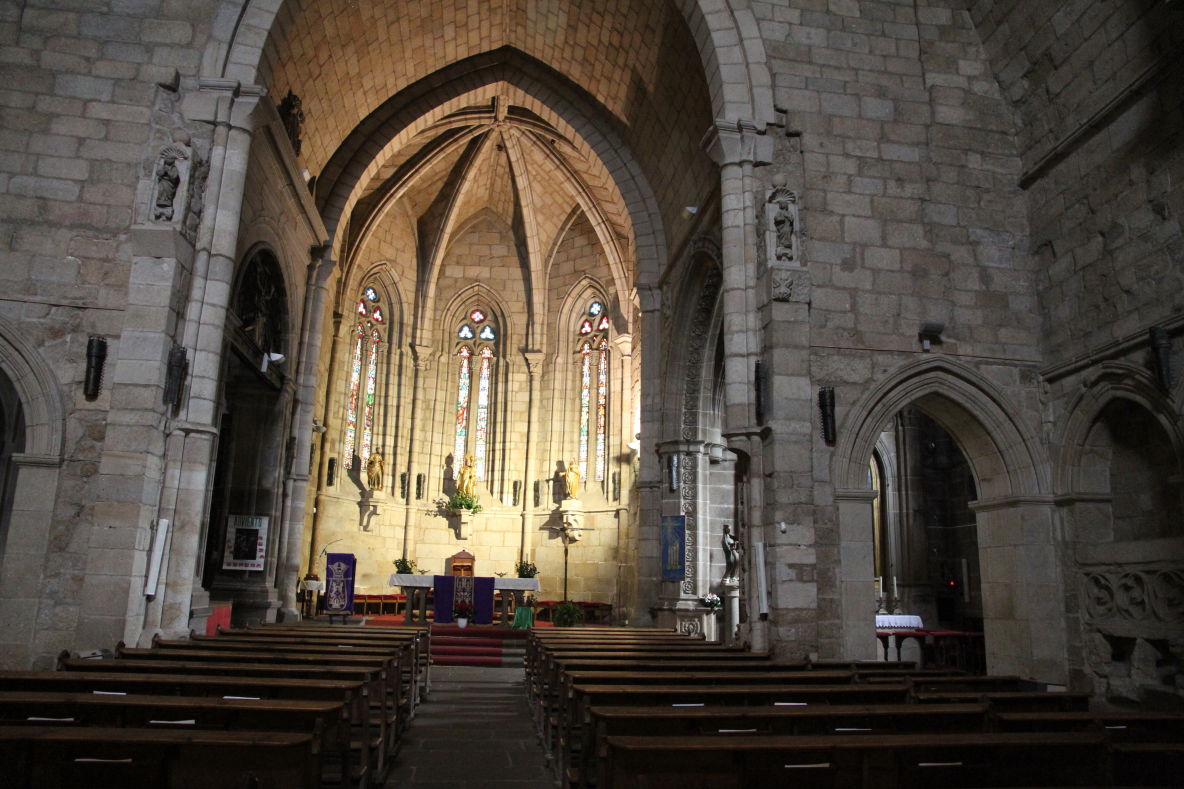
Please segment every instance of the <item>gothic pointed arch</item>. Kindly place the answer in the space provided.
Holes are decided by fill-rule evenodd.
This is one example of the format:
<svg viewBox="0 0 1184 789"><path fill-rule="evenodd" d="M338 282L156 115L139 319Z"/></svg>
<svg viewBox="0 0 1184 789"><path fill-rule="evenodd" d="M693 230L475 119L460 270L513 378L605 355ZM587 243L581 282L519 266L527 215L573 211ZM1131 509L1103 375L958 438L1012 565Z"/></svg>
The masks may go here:
<svg viewBox="0 0 1184 789"><path fill-rule="evenodd" d="M1050 493L1050 482L1038 434L1013 416L1019 410L1010 404L1007 396L985 377L965 364L937 356L903 364L853 403L839 422L838 435L831 465L836 487L847 491L867 488L867 463L883 425L904 406L914 404L926 411L960 441L979 483L980 493L991 499L1015 496L1038 497Z"/></svg>

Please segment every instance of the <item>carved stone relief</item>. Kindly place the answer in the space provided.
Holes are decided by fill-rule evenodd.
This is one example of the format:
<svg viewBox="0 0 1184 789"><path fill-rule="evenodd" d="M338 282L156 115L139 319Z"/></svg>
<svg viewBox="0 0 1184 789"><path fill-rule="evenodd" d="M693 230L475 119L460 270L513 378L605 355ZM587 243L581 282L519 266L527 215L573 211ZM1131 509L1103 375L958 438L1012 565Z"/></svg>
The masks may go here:
<svg viewBox="0 0 1184 789"><path fill-rule="evenodd" d="M776 301L809 303L811 296L811 285L808 269L804 267L770 266L769 272L770 280L771 298Z"/></svg>
<svg viewBox="0 0 1184 789"><path fill-rule="evenodd" d="M800 265L800 232L797 194L786 186L784 176L778 175L773 178L774 187L767 196L765 208L766 246L769 266L791 264Z"/></svg>
<svg viewBox="0 0 1184 789"><path fill-rule="evenodd" d="M1159 569L1161 570L1093 572L1086 573L1083 580L1086 613L1089 619L1100 625L1110 620L1172 624L1184 622L1184 569Z"/></svg>
<svg viewBox="0 0 1184 789"><path fill-rule="evenodd" d="M175 141L162 148L158 156L153 176L154 180L152 196L149 208L149 216L153 222L179 225L183 223L186 208L188 204L188 190L191 161L191 149L186 145Z"/></svg>

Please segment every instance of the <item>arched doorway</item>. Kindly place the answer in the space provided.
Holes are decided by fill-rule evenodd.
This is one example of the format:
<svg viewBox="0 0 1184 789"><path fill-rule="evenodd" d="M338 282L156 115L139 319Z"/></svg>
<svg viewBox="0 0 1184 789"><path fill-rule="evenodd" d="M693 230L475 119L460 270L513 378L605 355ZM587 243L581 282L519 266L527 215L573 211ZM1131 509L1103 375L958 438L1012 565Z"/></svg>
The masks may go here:
<svg viewBox="0 0 1184 789"><path fill-rule="evenodd" d="M292 451L285 440L290 396L287 368L289 350L287 298L281 269L273 253L262 248L249 255L239 272L228 316L220 406L218 447L200 583L214 601L233 601L237 619L271 619L277 604L274 585L281 518L283 476Z"/></svg>
<svg viewBox="0 0 1184 789"><path fill-rule="evenodd" d="M841 422L833 461L842 555L839 583L843 609L843 655L867 658L874 656L873 621L867 612L875 610L874 543L876 490L872 489L868 464L884 431L892 426L894 416L907 408L916 408L948 434L964 459L974 490L969 489L963 474L959 499L966 507L943 507L947 512L965 509L973 513L976 549L965 539L956 552L938 557L939 585L943 558L954 581L974 589L971 566L963 577L960 566L950 567L949 561L977 549L980 573L987 670L992 673L1015 673L1049 683L1065 684L1065 629L1058 606L1031 605L1033 598L1056 602L1062 573L1053 524L1052 500L1039 462L1039 442L1028 427L1017 420L1005 394L970 367L948 359L930 358L903 365L855 403ZM941 463L951 472L962 463L951 456ZM963 613L974 614L973 599L964 602Z"/></svg>
<svg viewBox="0 0 1184 789"><path fill-rule="evenodd" d="M9 530L16 484L16 470L13 460L13 455L25 451L25 424L23 412L19 397L14 386L4 371L0 369L0 567L2 567Z"/></svg>

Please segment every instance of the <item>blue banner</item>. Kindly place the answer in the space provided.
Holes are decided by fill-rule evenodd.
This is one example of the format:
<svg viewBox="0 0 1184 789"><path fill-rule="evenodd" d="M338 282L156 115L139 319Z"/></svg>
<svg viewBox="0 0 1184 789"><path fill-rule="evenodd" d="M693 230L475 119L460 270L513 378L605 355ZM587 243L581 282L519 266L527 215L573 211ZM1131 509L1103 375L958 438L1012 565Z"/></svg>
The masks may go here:
<svg viewBox="0 0 1184 789"><path fill-rule="evenodd" d="M662 516L660 523L661 574L662 580L671 581L682 581L684 577L685 559L685 516Z"/></svg>

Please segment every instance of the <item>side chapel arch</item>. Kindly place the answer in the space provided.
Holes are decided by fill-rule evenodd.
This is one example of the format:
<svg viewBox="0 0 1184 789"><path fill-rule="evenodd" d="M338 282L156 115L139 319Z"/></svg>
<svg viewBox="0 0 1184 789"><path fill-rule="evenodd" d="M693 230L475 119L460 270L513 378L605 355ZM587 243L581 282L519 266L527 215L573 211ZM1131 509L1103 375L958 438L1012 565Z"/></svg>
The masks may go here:
<svg viewBox="0 0 1184 789"><path fill-rule="evenodd" d="M953 435L973 472L979 499L971 505L976 514L980 558L988 672L1014 673L1048 682L1064 683L1065 632L1061 612L1031 605L1033 599L1057 599L1061 572L1054 536L1050 483L1036 432L1013 416L1019 411L999 389L968 365L939 356L905 363L855 402L841 420L831 465L843 561L838 579L842 616L843 658L871 658L874 652L873 507L875 493L868 488L868 464L883 426L902 408L915 405Z"/></svg>
<svg viewBox="0 0 1184 789"><path fill-rule="evenodd" d="M48 557L54 499L49 493L57 490L63 454L65 412L60 383L52 370L38 353L7 320L0 318L0 374L8 379L19 401L24 425L23 451L12 454L11 463L16 479L12 487L11 518L6 541L0 572L0 622L15 622L27 620L31 612L39 609L38 586L4 582L31 568L43 568ZM27 668L35 652L31 631L21 628L0 628L0 667Z"/></svg>

